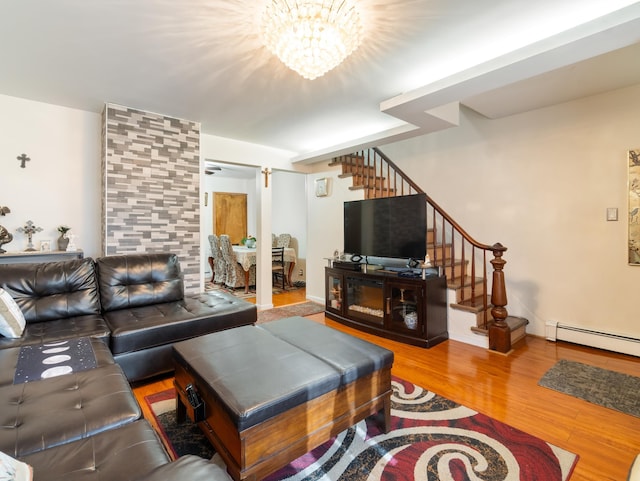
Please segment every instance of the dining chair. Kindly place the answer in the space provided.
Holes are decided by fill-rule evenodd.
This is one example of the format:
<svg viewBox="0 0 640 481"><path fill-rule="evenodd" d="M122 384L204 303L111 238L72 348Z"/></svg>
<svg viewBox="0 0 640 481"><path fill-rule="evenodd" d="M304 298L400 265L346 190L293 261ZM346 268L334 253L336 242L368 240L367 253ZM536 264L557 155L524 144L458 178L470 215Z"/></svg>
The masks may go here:
<svg viewBox="0 0 640 481"><path fill-rule="evenodd" d="M224 234L220 236L220 248L224 259L226 263L226 272L225 285L232 289L239 287L245 287L245 271L238 261L232 247L230 239L228 235ZM256 265L251 265L249 272L249 286L256 284Z"/></svg>
<svg viewBox="0 0 640 481"><path fill-rule="evenodd" d="M226 279L226 263L222 255L220 248L220 242L218 236L214 234L208 236L211 252L212 261L210 263L213 270L211 282L218 284L224 284Z"/></svg>
<svg viewBox="0 0 640 481"><path fill-rule="evenodd" d="M281 279L282 285L282 289L285 290L286 275L285 270L284 247L272 247L272 282L274 286L278 280Z"/></svg>
<svg viewBox="0 0 640 481"><path fill-rule="evenodd" d="M291 240L291 235L286 233L285 233L278 235L276 243L276 247L282 247L286 248L290 246L289 245Z"/></svg>

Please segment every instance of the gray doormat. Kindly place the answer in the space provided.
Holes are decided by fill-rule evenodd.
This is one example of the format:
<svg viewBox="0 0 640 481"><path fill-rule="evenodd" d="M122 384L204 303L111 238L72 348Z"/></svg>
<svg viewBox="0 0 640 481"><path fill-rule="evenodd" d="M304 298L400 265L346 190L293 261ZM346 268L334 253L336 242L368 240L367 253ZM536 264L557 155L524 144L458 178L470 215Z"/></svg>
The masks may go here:
<svg viewBox="0 0 640 481"><path fill-rule="evenodd" d="M634 416L640 417L640 377L637 377L568 360L560 360L541 378L538 384L542 386L576 397L580 399Z"/></svg>

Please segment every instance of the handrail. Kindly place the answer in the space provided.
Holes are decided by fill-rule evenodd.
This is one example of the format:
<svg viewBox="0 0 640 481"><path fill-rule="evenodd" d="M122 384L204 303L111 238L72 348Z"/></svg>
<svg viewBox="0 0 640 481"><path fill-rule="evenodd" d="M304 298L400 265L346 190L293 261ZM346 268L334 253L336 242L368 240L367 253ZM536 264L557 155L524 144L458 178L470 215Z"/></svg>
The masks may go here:
<svg viewBox="0 0 640 481"><path fill-rule="evenodd" d="M372 150L373 150L390 166L418 193L424 193L427 198L427 202L451 224L462 236L476 247L485 250L493 250L493 246L487 244L483 244L477 241L469 234L452 218L427 194L414 182L390 159L375 146Z"/></svg>
<svg viewBox="0 0 640 481"><path fill-rule="evenodd" d="M502 352L508 352L510 348L510 335L506 320L508 314L506 309L507 299L503 268L506 262L502 257L507 248L498 243L491 245L478 242L447 213L400 168L378 148L374 148L339 157L333 160L343 165L344 175L352 175L357 185L352 188L365 188L365 198L386 197L416 193L424 193L432 213L430 221L432 240L427 243L427 250L434 265L442 266L448 275L449 286L457 288L458 304L473 309L481 309L483 319L479 328L489 331L489 348ZM489 262L493 268L491 300L490 307L487 294L487 252L492 252L494 258ZM482 256L476 256L476 251L482 251ZM491 315L493 319L489 319L489 306ZM467 250L471 251L467 257Z"/></svg>

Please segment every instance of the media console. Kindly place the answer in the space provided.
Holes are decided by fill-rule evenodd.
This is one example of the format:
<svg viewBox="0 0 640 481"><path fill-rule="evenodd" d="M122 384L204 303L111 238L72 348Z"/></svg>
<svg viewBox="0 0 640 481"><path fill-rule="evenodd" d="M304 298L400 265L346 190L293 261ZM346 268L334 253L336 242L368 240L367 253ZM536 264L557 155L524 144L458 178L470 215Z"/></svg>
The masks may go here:
<svg viewBox="0 0 640 481"><path fill-rule="evenodd" d="M366 272L357 272L353 270L340 268L335 266L325 268L325 316L354 328L390 339L422 347L431 347L447 339L446 279L444 276L410 277L401 277L401 272L382 269Z"/></svg>

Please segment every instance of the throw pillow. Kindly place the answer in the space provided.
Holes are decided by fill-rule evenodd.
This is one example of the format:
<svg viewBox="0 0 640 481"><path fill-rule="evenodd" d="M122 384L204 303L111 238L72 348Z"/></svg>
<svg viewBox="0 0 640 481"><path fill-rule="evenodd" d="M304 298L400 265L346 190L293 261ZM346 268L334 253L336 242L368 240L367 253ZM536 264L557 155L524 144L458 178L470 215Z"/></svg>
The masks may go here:
<svg viewBox="0 0 640 481"><path fill-rule="evenodd" d="M13 458L5 453L0 451L0 479L5 480L5 479L19 481L31 481L33 478L32 466Z"/></svg>
<svg viewBox="0 0 640 481"><path fill-rule="evenodd" d="M11 338L20 338L23 332L26 324L24 316L19 307L9 293L0 287L0 335Z"/></svg>

